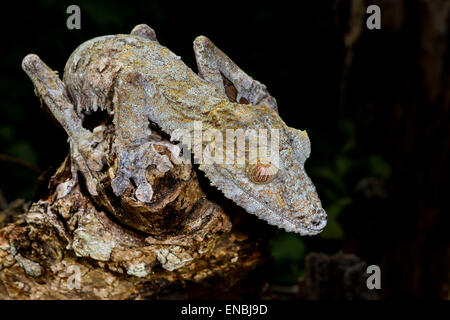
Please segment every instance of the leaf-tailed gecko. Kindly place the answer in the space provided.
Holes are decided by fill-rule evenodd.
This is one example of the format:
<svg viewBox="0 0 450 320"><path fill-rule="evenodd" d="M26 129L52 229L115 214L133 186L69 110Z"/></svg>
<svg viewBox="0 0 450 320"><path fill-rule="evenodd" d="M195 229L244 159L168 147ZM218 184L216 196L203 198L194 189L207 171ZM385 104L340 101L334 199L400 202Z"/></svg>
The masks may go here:
<svg viewBox="0 0 450 320"><path fill-rule="evenodd" d="M115 138L113 147L118 157L118 166L110 186L118 197L128 188L132 179L136 187L135 198L143 203L152 201L153 190L145 175L146 168L150 165L156 165L161 172L169 170L174 162L180 161L178 146L151 139L150 121L157 124L164 132L179 140L174 134L181 129L191 133L194 121L201 121L203 131L211 129L221 132L225 138L227 129L276 129L279 134L279 157L276 166L265 159L259 157L255 163L201 163L199 167L214 186L221 190L225 196L245 209L272 224L303 235L313 235L318 233L326 226L326 215L314 186L304 169L304 163L310 153L310 142L306 132L288 127L279 116L275 99L271 97L264 85L248 76L208 39L202 35L194 40L194 48L199 74L195 73L167 48L159 44L153 30L146 25L137 25L129 35L114 35L95 38L80 45L69 58L65 68L63 81L33 53L25 57L22 66L33 82L38 94L45 102L69 135L74 178L77 170L81 171L87 182L88 191L93 195L97 195L96 182L91 172L101 170L105 161L95 147L95 134L82 126L83 112L105 110L114 115ZM227 96L227 86L224 79L231 82L237 91L233 102ZM172 153L172 159L158 152L157 145L164 144ZM190 149L195 157L201 157L201 148L194 146ZM201 141L202 146L207 148L213 141Z"/></svg>

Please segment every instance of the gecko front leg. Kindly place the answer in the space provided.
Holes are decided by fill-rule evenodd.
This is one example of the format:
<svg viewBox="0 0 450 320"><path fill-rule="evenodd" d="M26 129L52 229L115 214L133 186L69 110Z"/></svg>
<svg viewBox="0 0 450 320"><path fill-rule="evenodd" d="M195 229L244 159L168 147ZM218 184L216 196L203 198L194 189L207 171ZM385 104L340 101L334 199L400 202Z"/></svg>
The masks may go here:
<svg viewBox="0 0 450 320"><path fill-rule="evenodd" d="M135 194L136 199L142 202L150 202L153 197L153 189L146 178L146 170L148 166L153 165L161 172L166 172L173 167L172 162L176 164L181 162L179 147L163 140L150 130L148 116L152 101L145 90L146 83L141 75L137 72L130 71L120 80L113 100L115 115L116 138L114 146L118 159L118 167L111 185L115 195L121 195L130 185L130 179L134 182L137 188ZM134 27L131 34L153 41L158 42L154 30L146 24L141 24ZM170 151L172 163L167 156L159 153L155 146L162 146Z"/></svg>
<svg viewBox="0 0 450 320"><path fill-rule="evenodd" d="M152 133L149 127L149 121L148 117L152 102L146 90L152 85L146 82L140 73L134 71L130 71L121 78L115 91L115 95L113 99L115 119L116 137L114 144L114 149L118 158L118 166L114 178L111 183L112 188L115 194L119 196L130 186L130 180L132 180L136 186L136 190L135 195L136 199L142 202L151 202L153 195L153 190L146 178L146 170L148 166L155 165L158 170L163 173L171 169L173 165L171 161L167 155L160 154L156 148L158 145L166 148L171 153L172 161L177 164L181 161L179 157L180 148L162 140Z"/></svg>
<svg viewBox="0 0 450 320"><path fill-rule="evenodd" d="M92 195L97 195L96 185L97 181L92 175L91 170L97 171L101 169L103 165L103 160L102 153L91 146L91 143L95 141L93 133L86 129L82 125L82 120L77 114L74 107L69 98L64 84L59 78L56 73L52 70L35 54L29 54L23 60L22 67L32 81L36 89L36 93L46 104L53 115L62 126L69 136L69 141L71 150L72 166L72 179L65 183L67 193L77 183L77 170L80 170L85 178L88 190ZM60 198L66 194L59 194Z"/></svg>
<svg viewBox="0 0 450 320"><path fill-rule="evenodd" d="M264 104L270 107L276 111L278 111L276 100L269 93L265 85L252 78L241 69L223 52L218 48L205 36L199 36L194 41L194 49L199 75L204 79L220 88L234 102L243 103L250 103L254 105ZM229 80L237 90L237 92L230 92L227 85Z"/></svg>

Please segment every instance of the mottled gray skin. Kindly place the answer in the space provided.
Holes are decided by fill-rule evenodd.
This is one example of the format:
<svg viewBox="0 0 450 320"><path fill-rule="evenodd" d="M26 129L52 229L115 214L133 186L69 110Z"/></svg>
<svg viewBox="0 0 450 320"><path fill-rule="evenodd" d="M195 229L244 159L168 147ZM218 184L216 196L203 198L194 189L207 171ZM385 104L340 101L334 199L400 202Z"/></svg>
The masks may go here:
<svg viewBox="0 0 450 320"><path fill-rule="evenodd" d="M310 143L306 132L287 127L278 114L275 100L271 97L263 85L247 76L205 37L197 37L194 47L201 77L188 68L174 53L159 44L149 31L149 37L135 32L131 35L118 35L99 37L86 42L76 49L67 62L64 75L64 82L74 110L68 115L60 113L59 118L73 117L74 111L81 120L84 112L103 109L113 113L116 133L114 149L118 156L118 167L111 185L116 195L120 195L130 186L130 177L137 184L136 197L141 202L151 202L153 189L144 176L146 168L153 164L162 172L169 170L179 159L179 147L165 143L172 153L171 159L158 153L154 146L161 142L152 140L149 120L159 125L162 130L173 137L173 133L181 129L192 133L194 121L202 121L203 131L210 129L220 130L225 138L225 129L278 129L280 133L280 158L277 174L272 181L262 184L255 183L248 177L247 164L200 164L199 169L205 172L211 183L223 192L225 196L252 213L274 225L305 235L318 234L326 224L326 216L314 186L304 170L304 163L310 152ZM93 137L70 121L66 121L65 127L80 154L88 163L87 173L102 166L102 159L96 158L91 141ZM23 66L39 90L39 73L49 72L36 55L30 55L24 59ZM232 80L238 91L238 98L245 97L250 104L231 103L225 93L220 73ZM95 193L95 181L89 181L89 175L80 168L88 180L89 192ZM201 157L195 145L191 150L196 158ZM208 142L202 141L202 148L208 147ZM44 97L53 93L40 93ZM50 87L47 83L40 87Z"/></svg>

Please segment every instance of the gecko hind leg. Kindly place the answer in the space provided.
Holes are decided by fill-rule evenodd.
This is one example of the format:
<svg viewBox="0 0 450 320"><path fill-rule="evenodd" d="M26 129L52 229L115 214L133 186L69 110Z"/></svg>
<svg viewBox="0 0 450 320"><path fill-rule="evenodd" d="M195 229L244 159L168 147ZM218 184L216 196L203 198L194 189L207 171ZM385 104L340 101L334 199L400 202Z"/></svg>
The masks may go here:
<svg viewBox="0 0 450 320"><path fill-rule="evenodd" d="M202 78L212 83L222 90L230 99L240 103L265 104L278 112L276 100L269 93L265 85L252 78L241 69L224 53L218 48L205 36L198 36L194 42L194 48L199 74ZM233 92L232 86L230 86L230 82L237 91Z"/></svg>
<svg viewBox="0 0 450 320"><path fill-rule="evenodd" d="M134 27L130 34L133 35L139 36L146 39L153 41L158 42L155 31L152 28L145 24L139 24Z"/></svg>

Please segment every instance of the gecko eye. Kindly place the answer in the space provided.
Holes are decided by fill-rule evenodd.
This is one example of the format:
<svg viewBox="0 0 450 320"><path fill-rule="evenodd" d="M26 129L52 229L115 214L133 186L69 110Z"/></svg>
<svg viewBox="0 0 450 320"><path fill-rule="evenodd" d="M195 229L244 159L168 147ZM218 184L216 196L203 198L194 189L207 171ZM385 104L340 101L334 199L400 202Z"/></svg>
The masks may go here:
<svg viewBox="0 0 450 320"><path fill-rule="evenodd" d="M247 174L248 176L251 181L257 184L265 184L270 182L273 181L276 176L278 171L277 167L269 163L259 162L258 163L249 165L247 168Z"/></svg>

